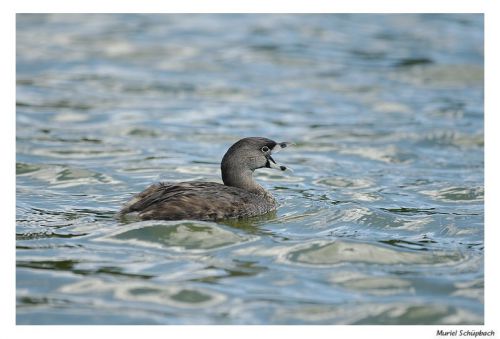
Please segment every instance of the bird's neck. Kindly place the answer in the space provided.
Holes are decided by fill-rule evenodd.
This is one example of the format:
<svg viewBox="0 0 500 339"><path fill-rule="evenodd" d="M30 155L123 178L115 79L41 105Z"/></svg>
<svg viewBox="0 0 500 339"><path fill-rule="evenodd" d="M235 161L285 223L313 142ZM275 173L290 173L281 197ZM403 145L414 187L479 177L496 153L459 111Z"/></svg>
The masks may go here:
<svg viewBox="0 0 500 339"><path fill-rule="evenodd" d="M263 195L267 194L266 190L254 180L253 175L253 171L249 169L233 168L229 170L222 165L222 178L225 185L228 186L237 187L245 190L255 194Z"/></svg>

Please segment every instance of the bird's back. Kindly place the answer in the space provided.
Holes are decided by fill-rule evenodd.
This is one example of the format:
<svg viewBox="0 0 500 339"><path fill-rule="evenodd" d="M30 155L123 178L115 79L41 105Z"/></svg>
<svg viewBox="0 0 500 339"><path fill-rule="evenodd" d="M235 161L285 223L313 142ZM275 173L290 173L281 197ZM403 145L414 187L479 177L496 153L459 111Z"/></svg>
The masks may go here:
<svg viewBox="0 0 500 339"><path fill-rule="evenodd" d="M264 196L252 193L243 189L212 182L195 182L167 183L160 183L152 185L129 201L119 213L123 215L136 212L142 220L156 219L171 220L191 219L196 220L215 220L231 218L250 217L266 213L275 209L276 205L273 197L268 194Z"/></svg>

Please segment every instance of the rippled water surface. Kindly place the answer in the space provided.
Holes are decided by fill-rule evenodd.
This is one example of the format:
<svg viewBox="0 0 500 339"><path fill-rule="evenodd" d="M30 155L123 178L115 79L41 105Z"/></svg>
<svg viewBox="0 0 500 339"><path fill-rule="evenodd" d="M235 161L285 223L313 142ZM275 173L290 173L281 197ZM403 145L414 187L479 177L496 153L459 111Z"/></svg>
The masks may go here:
<svg viewBox="0 0 500 339"><path fill-rule="evenodd" d="M483 16L473 15L17 15L17 324L483 324L484 269L483 40ZM129 197L154 181L220 180L219 162L228 147L243 136L264 136L280 141L295 141L295 147L276 155L276 159L294 169L294 173L280 173L265 169L255 173L258 181L275 195L280 205L278 212L249 220L214 222L180 221L119 222L113 215Z"/></svg>

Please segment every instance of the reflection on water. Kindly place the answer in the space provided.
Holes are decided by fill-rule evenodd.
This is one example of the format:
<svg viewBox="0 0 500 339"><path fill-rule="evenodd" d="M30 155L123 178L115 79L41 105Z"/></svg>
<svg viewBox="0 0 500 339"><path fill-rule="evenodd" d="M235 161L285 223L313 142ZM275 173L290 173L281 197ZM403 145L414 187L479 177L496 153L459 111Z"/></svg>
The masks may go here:
<svg viewBox="0 0 500 339"><path fill-rule="evenodd" d="M170 286L161 286L144 282L131 283L121 284L107 283L94 279L91 279L71 285L65 285L60 292L72 294L105 293L103 292L113 293L116 298L121 300L137 302L156 303L163 306L196 308L201 307L212 307L224 301L224 295L208 291L188 287Z"/></svg>
<svg viewBox="0 0 500 339"><path fill-rule="evenodd" d="M171 249L176 249L181 251L192 250L209 250L247 241L251 240L251 236L242 236L214 224L202 222L179 222L158 224L160 223L156 222L149 226L142 226L128 230L118 232L111 237L113 240L127 242L134 244L157 245Z"/></svg>
<svg viewBox="0 0 500 339"><path fill-rule="evenodd" d="M484 245L483 16L477 15L17 15L16 244L17 324L483 324L484 286L483 255ZM255 178L275 195L281 207L275 212L256 218L218 222L117 220L116 212L125 200L154 181L220 180L219 162L229 145L245 135L295 141L295 146L275 156L295 172L279 173L264 169Z"/></svg>

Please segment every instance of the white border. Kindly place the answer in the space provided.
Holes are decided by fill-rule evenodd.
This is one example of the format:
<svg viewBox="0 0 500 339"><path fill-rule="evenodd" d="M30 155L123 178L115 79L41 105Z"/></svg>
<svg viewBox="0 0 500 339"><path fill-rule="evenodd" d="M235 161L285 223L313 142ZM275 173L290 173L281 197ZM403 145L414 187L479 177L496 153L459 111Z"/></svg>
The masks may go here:
<svg viewBox="0 0 500 339"><path fill-rule="evenodd" d="M183 0L179 1L155 0L27 0L7 1L1 3L0 20L3 47L1 69L1 120L2 177L3 182L2 209L8 213L3 222L4 236L0 237L2 252L1 258L5 274L1 281L2 312L0 316L4 338L87 338L90 334L98 337L105 336L164 338L168 337L177 338L203 337L242 338L294 336L299 337L332 338L359 337L382 338L433 338L437 329L494 329L500 336L500 329L496 324L498 273L498 265L495 261L499 258L497 241L499 224L495 209L497 202L494 197L499 193L498 175L500 171L496 154L500 135L497 131L499 110L498 101L498 81L500 74L498 65L500 57L496 43L500 29L500 17L496 0L309 0L305 1L279 0ZM15 246L12 226L15 222L15 169L15 107L13 99L15 95L15 20L15 13L34 13L38 12L71 13L131 12L144 13L223 13L239 12L260 13L316 13L320 12L371 13L485 13L486 28L485 33L485 79L486 85L485 100L486 200L486 230L485 243L486 249L485 326L288 326L106 326L15 326Z"/></svg>
<svg viewBox="0 0 500 339"><path fill-rule="evenodd" d="M63 0L19 0L11 2L11 11L21 13L106 13L110 12L115 13L240 13L320 13L324 12L369 13L403 13L438 12L447 13L451 12L478 13L483 12L487 4L496 0L343 0L305 0L301 1L295 0L212 0L208 1L198 0L114 0L75 0L71 1Z"/></svg>
<svg viewBox="0 0 500 339"><path fill-rule="evenodd" d="M497 241L500 237L499 226L499 218L496 212L498 205L498 194L500 190L498 175L500 173L498 145L500 145L500 133L496 130L500 123L499 114L500 110L499 103L498 85L500 78L500 69L499 65L500 59L499 46L495 42L500 31L500 15L498 1L489 1L485 13L485 324L491 326L498 324L498 303L499 299L498 290L499 282L498 275L499 269L498 260L500 256Z"/></svg>

